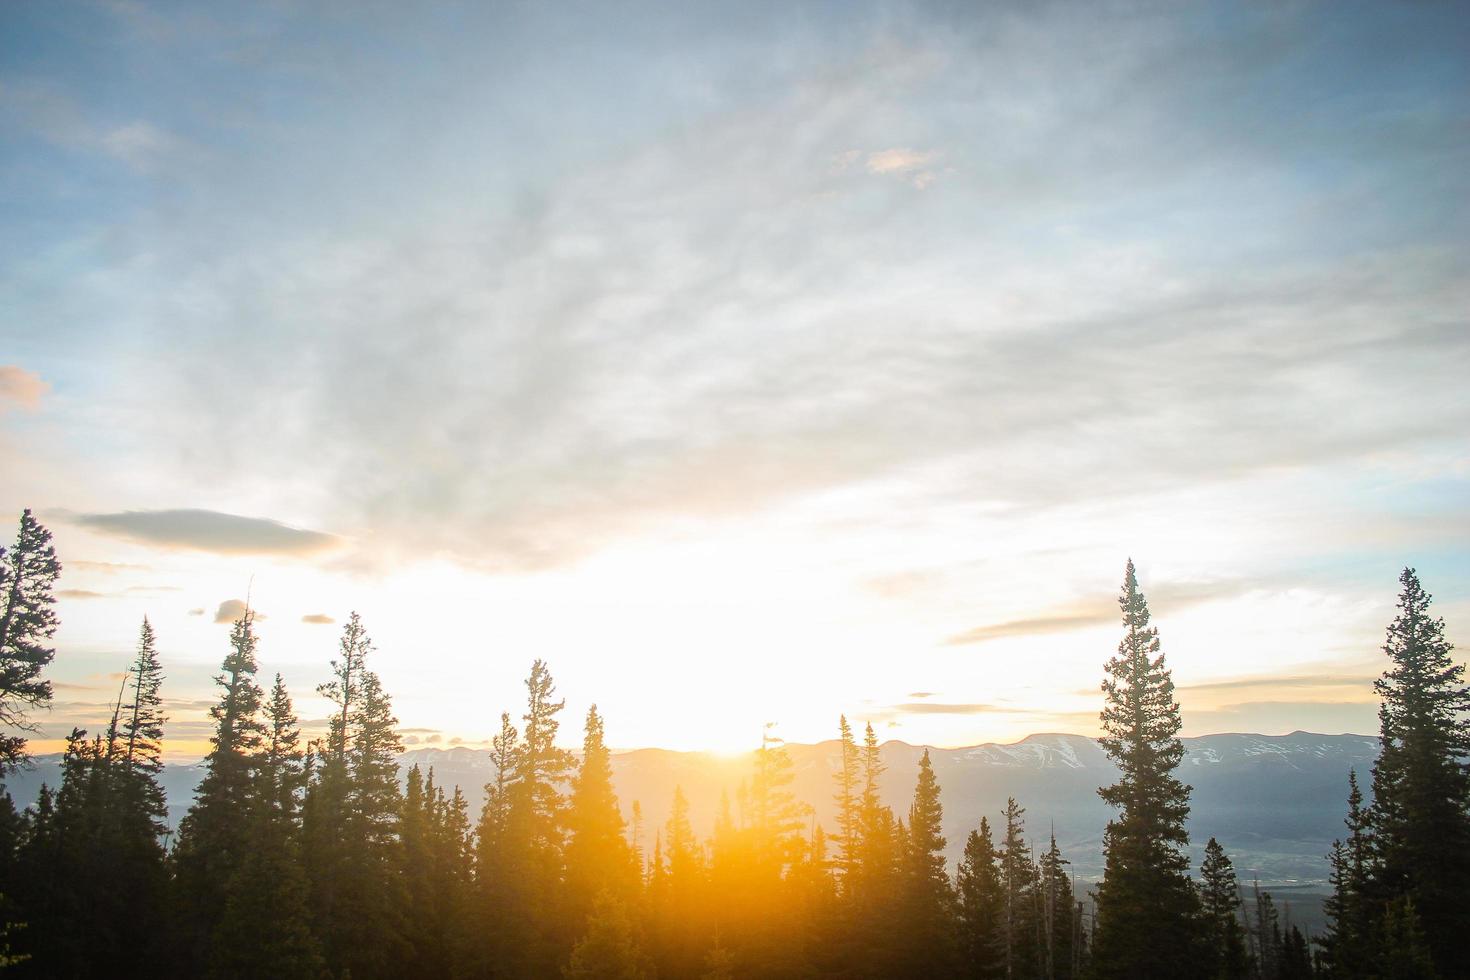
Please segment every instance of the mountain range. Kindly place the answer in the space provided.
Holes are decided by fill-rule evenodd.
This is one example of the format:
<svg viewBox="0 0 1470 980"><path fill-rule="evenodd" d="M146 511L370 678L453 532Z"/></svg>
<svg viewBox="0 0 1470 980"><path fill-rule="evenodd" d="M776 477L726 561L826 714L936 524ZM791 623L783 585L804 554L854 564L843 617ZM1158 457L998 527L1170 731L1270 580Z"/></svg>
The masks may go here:
<svg viewBox="0 0 1470 980"><path fill-rule="evenodd" d="M1193 787L1190 821L1192 863L1197 868L1205 840L1214 835L1232 856L1243 884L1257 879L1274 889L1324 890L1327 876L1326 854L1333 839L1342 835L1349 769L1366 776L1379 751L1376 736L1293 733L1286 735L1222 734L1185 738L1180 777ZM1102 872L1102 834L1112 812L1098 797L1096 788L1115 781L1117 770L1095 739L1069 734L1036 734L1015 743L928 749L941 788L950 867L958 861L967 833L986 815L996 827L1010 795L1025 807L1028 837L1039 849L1052 831L1080 880L1096 879ZM646 849L666 819L675 787L680 785L689 801L692 822L700 835L710 832L724 792L735 808L740 783L751 774L751 754L723 755L651 748L613 753L615 785L627 817L635 800L642 805ZM840 746L836 740L812 744L789 744L795 797L813 806L813 819L830 831L834 827L833 776L839 766ZM493 771L487 751L457 748L416 748L400 756L404 773L411 765L433 770L439 785L462 787L475 819ZM923 747L890 740L880 748L887 769L880 785L884 799L900 815L906 813ZM60 777L60 755L37 756L33 767L7 776L6 787L19 807L31 804L43 782L56 786ZM166 765L162 777L174 826L188 806L203 769L196 763Z"/></svg>

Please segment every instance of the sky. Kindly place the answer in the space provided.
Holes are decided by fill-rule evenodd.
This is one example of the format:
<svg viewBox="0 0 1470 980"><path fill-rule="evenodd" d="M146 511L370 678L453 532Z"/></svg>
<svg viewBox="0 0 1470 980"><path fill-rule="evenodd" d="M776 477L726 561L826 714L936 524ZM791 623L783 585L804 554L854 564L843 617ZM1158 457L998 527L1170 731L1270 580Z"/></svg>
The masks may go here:
<svg viewBox="0 0 1470 980"><path fill-rule="evenodd" d="M1415 566L1464 654L1470 608L1470 20L1453 4L688 3L180 4L17 0L0 10L0 515L35 509L62 557L52 710L38 716L37 752L107 716L145 614L156 628L167 675L168 751L179 760L202 753L229 621L247 599L258 613L262 678L283 674L310 732L327 714L316 693L349 612L361 613L409 745L479 747L522 702L530 663L544 657L558 682L567 745L595 701L613 745L737 751L758 743L765 725L793 742L834 737L840 713L888 738L954 747L1048 731L1096 733L1102 669L1121 636L1116 598L1127 559L1134 559L1180 693L1185 732L1374 732L1373 680L1402 567Z"/></svg>

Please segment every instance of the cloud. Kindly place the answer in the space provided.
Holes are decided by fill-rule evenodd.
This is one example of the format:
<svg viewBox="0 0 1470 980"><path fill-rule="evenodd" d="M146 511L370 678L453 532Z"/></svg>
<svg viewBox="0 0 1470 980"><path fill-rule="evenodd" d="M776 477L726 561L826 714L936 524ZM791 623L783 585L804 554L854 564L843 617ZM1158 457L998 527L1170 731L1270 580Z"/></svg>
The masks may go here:
<svg viewBox="0 0 1470 980"><path fill-rule="evenodd" d="M935 696L935 692L919 691L914 692L909 692L906 696L913 699L925 699Z"/></svg>
<svg viewBox="0 0 1470 980"><path fill-rule="evenodd" d="M494 17L432 42L445 59L407 89L387 87L339 36L317 53L282 35L276 58L242 67L218 37L180 48L154 70L203 77L199 62L230 64L240 84L271 91L310 69L315 99L229 125L260 152L203 154L168 189L168 209L119 210L99 256L55 232L47 254L80 255L110 270L104 289L66 263L38 264L19 315L72 354L90 349L70 323L146 322L136 342L170 355L145 366L132 397L134 451L184 486L235 486L251 500L301 486L335 528L372 531L374 556L445 555L496 570L563 566L638 533L768 509L945 465L945 480L911 480L898 504L911 513L938 499L1004 503L1020 520L1055 506L1130 498L1344 460L1355 465L1407 445L1460 440L1470 423L1463 385L1470 287L1463 230L1441 202L1467 199L1458 102L1425 80L1460 64L1442 13L1411 14L1426 43L1410 65L1374 55L1371 70L1351 72L1383 18L1350 18L1325 43L1309 9L1212 19L1207 31L1042 6L1006 15L938 15L875 33L744 25L750 44L730 44L711 12L643 36L603 19L587 79L626 69L628 92L587 83L510 159L490 134L521 131L523 107L553 66L538 54L565 24L550 12L501 31ZM79 111L109 153L149 152L161 142L126 118L99 125ZM483 66L486 36L530 52L522 90ZM747 87L750 51L777 52L771 84ZM418 36L422 23L386 18L370 36ZM1350 79L1333 100L1310 97L1322 77ZM472 112L483 126L442 128L432 119ZM942 167L946 177L916 195L903 184ZM384 151L370 140L386 123L404 137ZM249 399L224 398L245 372L255 386ZM360 105L390 105L387 120L360 116ZM318 153L352 161L347 171L318 165ZM401 180L410 153L424 180Z"/></svg>
<svg viewBox="0 0 1470 980"><path fill-rule="evenodd" d="M218 624L223 623L233 623L243 617L247 608L245 602L239 599L229 599L220 603L214 615L213 621ZM251 610L253 618L257 620L263 620L267 618L264 614L256 610Z"/></svg>
<svg viewBox="0 0 1470 980"><path fill-rule="evenodd" d="M111 594L89 590L79 589L62 589L57 592L58 597L73 599L88 599L111 598Z"/></svg>
<svg viewBox="0 0 1470 980"><path fill-rule="evenodd" d="M80 560L68 560L67 565L67 570L84 571L109 575L122 573L145 572L152 571L148 566L136 564L94 561Z"/></svg>
<svg viewBox="0 0 1470 980"><path fill-rule="evenodd" d="M188 615L193 616L203 616L207 610L199 606L188 611Z"/></svg>
<svg viewBox="0 0 1470 980"><path fill-rule="evenodd" d="M892 709L902 713L919 714L969 715L996 713L1026 713L1025 709L1001 706L985 703L945 703L924 701L895 704Z"/></svg>
<svg viewBox="0 0 1470 980"><path fill-rule="evenodd" d="M36 374L14 365L0 365L0 412L11 406L30 411L39 409L42 398L50 391L51 386Z"/></svg>
<svg viewBox="0 0 1470 980"><path fill-rule="evenodd" d="M1105 600L1101 596L1085 605L977 627L946 637L943 645L954 646L987 643L996 640L1057 633L1119 624L1121 620L1116 600L1111 597ZM1264 590L1274 582L1274 578L1264 576L1252 583L1237 579L1191 582L1168 582L1144 590L1152 617L1157 620L1162 612L1175 613L1191 606L1235 597L1248 592Z"/></svg>
<svg viewBox="0 0 1470 980"><path fill-rule="evenodd" d="M1311 675L1266 676L1183 685L1178 688L1182 692L1229 692L1259 689L1348 688L1360 691L1363 695L1363 700L1376 703L1376 696L1373 692L1373 683L1380 675L1355 675L1323 674Z"/></svg>
<svg viewBox="0 0 1470 980"><path fill-rule="evenodd" d="M999 639L1048 634L1057 632L1115 624L1120 618L1116 611L1089 612L1036 616L977 627L948 637L943 641L945 645L964 645L984 643Z"/></svg>
<svg viewBox="0 0 1470 980"><path fill-rule="evenodd" d="M72 518L75 523L96 531L150 546L198 550L224 554L273 554L301 556L318 553L340 543L334 535L292 527L271 519L247 517L200 509L178 509L84 514Z"/></svg>
<svg viewBox="0 0 1470 980"><path fill-rule="evenodd" d="M872 175L893 175L907 178L916 189L923 190L935 180L935 172L927 166L936 159L937 155L934 151L918 151L906 148L894 148L871 153L867 156L866 169Z"/></svg>
<svg viewBox="0 0 1470 980"><path fill-rule="evenodd" d="M336 622L334 618L324 613L317 613L315 614L306 614L301 617L301 622L307 624L330 625Z"/></svg>

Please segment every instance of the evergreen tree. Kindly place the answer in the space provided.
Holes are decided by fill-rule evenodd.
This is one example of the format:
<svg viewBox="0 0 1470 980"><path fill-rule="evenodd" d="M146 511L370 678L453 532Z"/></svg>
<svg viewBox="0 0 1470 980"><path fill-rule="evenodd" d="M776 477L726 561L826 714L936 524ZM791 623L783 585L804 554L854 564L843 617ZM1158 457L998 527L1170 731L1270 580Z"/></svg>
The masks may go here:
<svg viewBox="0 0 1470 980"><path fill-rule="evenodd" d="M257 767L266 732L259 716L263 694L256 682L256 637L253 630L253 613L248 609L231 629L230 650L214 683L221 689L220 701L209 710L216 727L194 802L181 823L174 858L176 893L179 902L176 914L182 943L181 968L186 972L200 974L211 958L210 945L230 897L229 890L247 850L257 784Z"/></svg>
<svg viewBox="0 0 1470 980"><path fill-rule="evenodd" d="M804 807L797 802L790 788L793 778L790 755L781 739L770 734L769 723L762 735L762 744L755 756L755 772L750 784L749 801L751 820L753 856L757 873L764 877L767 886L781 877L785 870L799 859L802 846L801 825Z"/></svg>
<svg viewBox="0 0 1470 980"><path fill-rule="evenodd" d="M120 734L122 744L120 775L124 811L132 817L146 822L146 829L139 827L137 835L140 840L155 838L166 832L167 804L159 778L163 766L161 758L164 718L161 699L162 667L158 657L154 630L145 616L141 627L138 651L127 678L133 689L133 699L123 719Z"/></svg>
<svg viewBox="0 0 1470 980"><path fill-rule="evenodd" d="M837 807L837 868L845 891L851 887L853 872L859 859L860 837L860 811L862 783L862 774L858 749L848 719L842 714L839 725L840 762L835 778L837 789L834 799Z"/></svg>
<svg viewBox="0 0 1470 980"><path fill-rule="evenodd" d="M1005 891L997 864L999 857L995 848L988 820L982 817L979 829L971 832L967 839L962 862L958 868L957 879L965 968L964 975L977 980L997 980L1005 975L1005 943L1002 925L1005 914Z"/></svg>
<svg viewBox="0 0 1470 980"><path fill-rule="evenodd" d="M501 788L503 794L486 801L486 816L500 821L500 826L490 828L494 836L492 853L481 842L481 851L488 859L488 871L494 876L482 890L481 916L497 918L491 937L496 968L510 976L544 976L555 972L564 963L574 936L565 915L563 885L566 803L562 788L573 771L573 754L554 744L559 727L557 716L566 702L554 699L556 685L544 661L537 659L526 681L527 705L520 741L505 746L506 763L515 766Z"/></svg>
<svg viewBox="0 0 1470 980"><path fill-rule="evenodd" d="M1371 816L1376 853L1376 891L1383 902L1407 896L1423 926L1431 956L1439 971L1450 976L1470 975L1470 945L1462 940L1470 926L1470 905L1464 898L1470 891L1470 688L1465 684L1464 666L1453 661L1442 618L1430 616L1431 597L1422 587L1414 569L1406 568L1400 576L1399 614L1389 628L1383 649L1392 664L1375 686L1380 702L1381 753L1373 772L1374 801Z"/></svg>
<svg viewBox="0 0 1470 980"><path fill-rule="evenodd" d="M1024 836L1024 810L1013 797L1008 799L1005 815L1006 834L999 858L1000 883L1002 890L1002 961L1007 979L1031 976L1039 962L1038 933L1035 911L1036 870L1031 858L1031 849Z"/></svg>
<svg viewBox="0 0 1470 980"><path fill-rule="evenodd" d="M1258 881L1253 884L1254 904L1254 919L1250 937L1254 952L1257 975L1260 980L1280 980L1283 938L1280 926L1280 917L1270 893L1262 891Z"/></svg>
<svg viewBox="0 0 1470 980"><path fill-rule="evenodd" d="M636 887L635 865L624 835L625 825L613 787L610 754L604 742L604 723L594 704L587 713L581 764L573 784L567 822L570 833L566 853L570 916L578 922L591 911L594 899L605 890L620 902L626 902Z"/></svg>
<svg viewBox="0 0 1470 980"><path fill-rule="evenodd" d="M603 892L596 898L585 932L575 945L563 974L569 980L640 980L651 975L624 902L609 892Z"/></svg>
<svg viewBox="0 0 1470 980"><path fill-rule="evenodd" d="M947 839L942 834L942 807L938 785L927 748L921 758L913 800L909 811L904 883L906 906L903 925L910 950L906 959L908 970L926 975L946 975L955 968L954 944L955 936L954 897L945 867L943 852Z"/></svg>
<svg viewBox="0 0 1470 980"><path fill-rule="evenodd" d="M487 974L498 967L504 972L519 934L517 923L519 909L513 898L517 885L508 832L511 800L520 769L519 757L521 749L518 731L507 712L501 712L500 731L492 738L491 763L496 775L485 787L485 800L475 834L475 902L474 919L481 938L473 950L480 974Z"/></svg>
<svg viewBox="0 0 1470 980"><path fill-rule="evenodd" d="M1038 909L1037 918L1041 933L1041 975L1045 980L1070 979L1076 972L1073 967L1073 946L1076 941L1075 902L1072 886L1066 871L1067 860L1063 858L1053 830L1050 837L1049 848L1038 863L1036 893Z"/></svg>
<svg viewBox="0 0 1470 980"><path fill-rule="evenodd" d="M1213 836L1206 845L1205 858L1201 865L1201 903L1208 945L1211 952L1212 976L1220 980L1244 980L1249 974L1249 964L1243 928L1240 921L1240 900L1238 880L1231 861Z"/></svg>
<svg viewBox="0 0 1470 980"><path fill-rule="evenodd" d="M307 781L298 720L282 677L277 674L265 707L264 742L259 760L245 852L230 882L224 912L212 938L208 973L219 978L266 976L284 978L310 978L323 976L324 964L319 944L310 928L309 892L300 852L302 795Z"/></svg>
<svg viewBox="0 0 1470 980"><path fill-rule="evenodd" d="M408 953L403 920L406 901L399 866L398 825L402 800L397 780L397 756L402 750L390 701L377 675L366 666L373 647L357 613L351 614L339 645L340 659L332 661L333 679L318 690L335 705L319 775L309 789L304 811L303 834L316 931L330 969L349 973L356 979L395 975Z"/></svg>
<svg viewBox="0 0 1470 980"><path fill-rule="evenodd" d="M33 731L29 712L49 706L52 695L51 683L39 675L54 657L54 648L48 645L56 630L54 586L61 571L49 533L26 508L21 514L16 541L9 550L0 545L0 726L23 731ZM27 759L25 737L0 731L0 775Z"/></svg>
<svg viewBox="0 0 1470 980"><path fill-rule="evenodd" d="M1355 773L1350 771L1347 826L1349 831L1347 841L1334 841L1330 856L1332 893L1323 904L1328 920L1328 931L1322 942L1324 962L1331 976L1344 980L1369 976L1372 958L1371 947L1375 925L1370 890L1374 859L1367 813Z"/></svg>
<svg viewBox="0 0 1470 980"><path fill-rule="evenodd" d="M1370 975L1377 980L1437 980L1444 975L1435 968L1428 938L1410 896L1401 896L1390 901L1378 926L1373 947L1375 954Z"/></svg>
<svg viewBox="0 0 1470 980"><path fill-rule="evenodd" d="M1108 662L1103 687L1107 704L1101 716L1105 736L1099 741L1121 770L1118 783L1098 790L1105 802L1121 811L1105 830L1105 871L1097 893L1097 923L1091 963L1098 978L1182 978L1200 975L1202 960L1196 933L1195 891L1188 877L1186 821L1190 788L1174 776L1184 750L1177 736L1182 723L1172 681L1160 649L1157 629L1149 625L1149 610L1129 560L1120 601L1125 632L1116 657Z"/></svg>

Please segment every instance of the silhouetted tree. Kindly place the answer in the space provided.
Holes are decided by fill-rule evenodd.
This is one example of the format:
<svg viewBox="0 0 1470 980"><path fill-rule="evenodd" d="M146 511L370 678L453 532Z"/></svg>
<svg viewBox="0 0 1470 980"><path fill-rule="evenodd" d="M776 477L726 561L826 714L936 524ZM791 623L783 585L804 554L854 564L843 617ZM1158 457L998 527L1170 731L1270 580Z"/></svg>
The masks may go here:
<svg viewBox="0 0 1470 980"><path fill-rule="evenodd" d="M942 833L942 807L939 785L926 749L920 759L918 776L908 818L907 848L904 857L903 887L906 907L899 926L909 947L905 959L908 971L926 975L947 975L955 970L955 902L943 855L946 839Z"/></svg>
<svg viewBox="0 0 1470 980"><path fill-rule="evenodd" d="M604 742L604 723L594 704L587 713L581 763L573 784L567 818L569 835L566 853L569 915L577 924L591 912L593 903L600 893L607 892L617 903L626 903L634 893L637 882L634 862L624 835L625 825L613 787L610 754Z"/></svg>
<svg viewBox="0 0 1470 980"><path fill-rule="evenodd" d="M1470 943L1464 942L1470 919L1470 763L1470 688L1464 683L1464 666L1451 660L1452 645L1444 638L1444 620L1430 615L1431 596L1422 588L1414 568L1406 568L1400 576L1399 614L1390 625L1383 649L1392 665L1374 686L1382 700L1379 711L1382 749L1373 773L1372 832L1376 852L1375 889L1381 902L1407 897L1421 922L1434 963L1446 976L1470 975Z"/></svg>
<svg viewBox="0 0 1470 980"><path fill-rule="evenodd" d="M1130 559L1120 600L1125 632L1116 657L1109 661L1103 688L1107 704L1101 716L1105 736L1099 741L1121 770L1118 783L1099 790L1103 800L1121 812L1105 829L1105 873L1097 892L1097 922L1092 951L1092 969L1099 978L1188 977L1200 975L1204 963L1198 938L1195 890L1188 876L1186 821L1190 788L1173 776L1184 750L1177 736L1182 723L1171 677L1160 649L1157 629L1149 625L1149 611Z"/></svg>
<svg viewBox="0 0 1470 980"><path fill-rule="evenodd" d="M965 966L964 975L979 980L994 980L1005 975L1005 939L1003 929L1005 914L1005 891L997 865L998 857L988 820L982 817L978 830L971 831L967 839L964 856L956 874L960 911L962 944Z"/></svg>
<svg viewBox="0 0 1470 980"><path fill-rule="evenodd" d="M30 711L50 705L52 694L51 682L41 678L41 673L54 657L54 648L49 645L58 625L54 609L54 585L61 572L49 531L37 521L27 507L21 514L16 540L9 550L0 545L0 726L31 732ZM26 759L26 739L19 735L0 731L0 775Z"/></svg>
<svg viewBox="0 0 1470 980"><path fill-rule="evenodd" d="M1321 939L1324 965L1331 976L1344 980L1370 976L1373 968L1371 946L1375 929L1375 914L1370 890L1374 859L1368 816L1355 772L1350 772L1346 842L1335 840L1330 857L1332 893L1323 904L1328 921L1327 934Z"/></svg>
<svg viewBox="0 0 1470 980"><path fill-rule="evenodd" d="M1239 883L1231 861L1213 836L1207 843L1201 869L1201 902L1208 944L1212 959L1212 976L1222 980L1243 980L1249 975L1250 966L1240 914Z"/></svg>
<svg viewBox="0 0 1470 980"><path fill-rule="evenodd" d="M230 650L214 683L221 689L220 700L209 710L216 727L194 803L181 822L174 857L176 907L174 915L182 945L181 966L185 972L201 974L211 958L211 943L230 896L229 889L248 849L252 813L258 786L257 771L266 730L260 718L262 691L256 683L256 638L253 628L253 614L248 608L231 629Z"/></svg>

